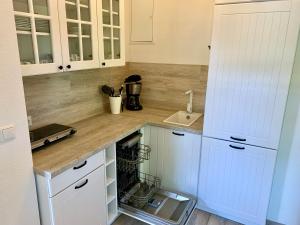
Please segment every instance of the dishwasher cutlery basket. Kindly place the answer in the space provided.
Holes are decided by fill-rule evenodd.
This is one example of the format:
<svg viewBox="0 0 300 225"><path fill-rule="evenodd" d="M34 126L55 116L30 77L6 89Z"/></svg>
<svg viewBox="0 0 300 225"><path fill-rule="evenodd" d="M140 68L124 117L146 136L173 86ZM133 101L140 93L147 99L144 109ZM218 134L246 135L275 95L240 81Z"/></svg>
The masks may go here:
<svg viewBox="0 0 300 225"><path fill-rule="evenodd" d="M145 173L139 172L138 177L138 182L136 182L132 188L128 191L123 193L123 197L121 200L122 203L128 204L133 206L137 208L143 208L153 196L157 191L160 188L161 182L159 178Z"/></svg>

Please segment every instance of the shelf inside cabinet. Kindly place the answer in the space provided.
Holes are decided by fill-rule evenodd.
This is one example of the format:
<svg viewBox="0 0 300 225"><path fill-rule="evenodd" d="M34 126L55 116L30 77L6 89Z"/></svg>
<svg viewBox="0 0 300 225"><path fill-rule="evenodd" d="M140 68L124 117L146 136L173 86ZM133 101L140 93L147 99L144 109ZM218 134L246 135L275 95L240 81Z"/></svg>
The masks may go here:
<svg viewBox="0 0 300 225"><path fill-rule="evenodd" d="M108 166L116 161L115 160L114 158L107 158L106 161L106 166Z"/></svg>
<svg viewBox="0 0 300 225"><path fill-rule="evenodd" d="M77 4L75 2L67 1L65 1L66 4L75 6Z"/></svg>
<svg viewBox="0 0 300 225"><path fill-rule="evenodd" d="M110 204L115 198L116 200L116 196L112 195L108 195L107 198L107 204Z"/></svg>
<svg viewBox="0 0 300 225"><path fill-rule="evenodd" d="M85 8L89 8L89 6L84 4L80 4L80 7Z"/></svg>
<svg viewBox="0 0 300 225"><path fill-rule="evenodd" d="M115 199L109 203L107 209L108 210L107 214L108 224L110 224L117 218L118 214L117 203L116 199Z"/></svg>
<svg viewBox="0 0 300 225"><path fill-rule="evenodd" d="M114 181L115 183L115 179L110 177L106 177L106 185L108 186L112 184Z"/></svg>

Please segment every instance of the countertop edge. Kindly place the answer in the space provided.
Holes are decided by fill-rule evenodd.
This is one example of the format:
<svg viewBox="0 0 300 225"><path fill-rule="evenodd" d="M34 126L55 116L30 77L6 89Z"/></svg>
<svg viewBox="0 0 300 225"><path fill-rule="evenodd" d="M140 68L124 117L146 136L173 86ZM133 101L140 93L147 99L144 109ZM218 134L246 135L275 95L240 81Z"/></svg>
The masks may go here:
<svg viewBox="0 0 300 225"><path fill-rule="evenodd" d="M41 170L34 167L33 168L35 175L39 175L44 177L47 179L52 179L57 176L61 174L67 170L71 168L77 164L81 161L85 160L90 157L102 151L107 147L117 142L132 133L146 126L154 126L163 128L167 129L171 129L179 131L187 132L198 135L202 135L203 131L202 130L198 130L188 127L177 126L173 124L163 124L152 122L146 122L140 125L139 125L134 128L127 131L125 132L127 133L122 134L106 143L101 146L97 147L97 149L92 150L78 159L72 161L65 166L55 171Z"/></svg>

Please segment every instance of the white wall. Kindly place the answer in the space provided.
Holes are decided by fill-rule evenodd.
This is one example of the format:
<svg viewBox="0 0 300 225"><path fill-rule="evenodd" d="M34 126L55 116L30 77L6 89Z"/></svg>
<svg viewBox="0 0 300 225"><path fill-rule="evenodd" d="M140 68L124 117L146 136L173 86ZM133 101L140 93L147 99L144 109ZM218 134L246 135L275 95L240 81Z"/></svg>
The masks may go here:
<svg viewBox="0 0 300 225"><path fill-rule="evenodd" d="M178 64L185 64L208 65L209 59L209 53L208 46L210 42L212 24L213 4L213 0L191 0L187 1L177 0L155 0L154 9L154 44L130 44L131 4L131 0L125 0L125 9L126 17L125 21L126 27L126 61L133 62L165 63Z"/></svg>
<svg viewBox="0 0 300 225"><path fill-rule="evenodd" d="M16 127L16 139L5 143L0 143L0 225L39 225L39 220L37 202L32 166L32 162L29 138L26 115L25 104L18 54L16 37L15 33L12 4L12 0L2 0L0 10L0 19L1 23L0 36L0 127L13 123Z"/></svg>
<svg viewBox="0 0 300 225"><path fill-rule="evenodd" d="M275 172L269 209L268 218L274 221L289 225L300 225L300 178L299 173L300 169L300 165L299 161L300 157L300 36L299 38L294 67L289 94L283 128Z"/></svg>

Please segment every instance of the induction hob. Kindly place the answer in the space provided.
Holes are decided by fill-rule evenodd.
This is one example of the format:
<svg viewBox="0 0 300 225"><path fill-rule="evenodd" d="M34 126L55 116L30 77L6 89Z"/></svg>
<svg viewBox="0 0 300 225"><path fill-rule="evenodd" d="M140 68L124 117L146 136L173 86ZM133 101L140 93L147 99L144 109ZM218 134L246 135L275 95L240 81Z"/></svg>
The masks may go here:
<svg viewBox="0 0 300 225"><path fill-rule="evenodd" d="M76 133L76 129L72 127L59 124L51 124L31 131L30 132L31 147L33 151L34 150L43 146L45 146L51 143L62 139L68 136L72 135Z"/></svg>

